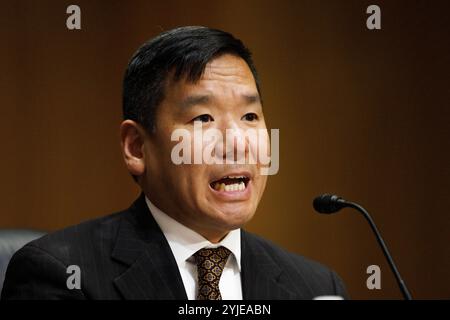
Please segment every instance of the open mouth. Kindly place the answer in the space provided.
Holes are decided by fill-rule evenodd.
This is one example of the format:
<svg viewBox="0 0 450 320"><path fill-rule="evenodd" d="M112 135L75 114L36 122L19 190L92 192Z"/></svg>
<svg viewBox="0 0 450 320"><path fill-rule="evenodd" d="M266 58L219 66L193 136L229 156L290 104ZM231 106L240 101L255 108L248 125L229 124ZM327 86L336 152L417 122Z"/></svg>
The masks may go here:
<svg viewBox="0 0 450 320"><path fill-rule="evenodd" d="M233 192L244 191L247 187L250 180L250 178L244 175L240 175L238 176L225 176L218 180L211 182L210 185L214 190L218 191Z"/></svg>

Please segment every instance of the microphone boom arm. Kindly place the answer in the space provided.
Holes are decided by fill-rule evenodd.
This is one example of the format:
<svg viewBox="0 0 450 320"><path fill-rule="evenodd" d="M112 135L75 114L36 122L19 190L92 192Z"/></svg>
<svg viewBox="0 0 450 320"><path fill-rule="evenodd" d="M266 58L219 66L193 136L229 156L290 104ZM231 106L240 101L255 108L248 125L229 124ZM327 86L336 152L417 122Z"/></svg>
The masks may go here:
<svg viewBox="0 0 450 320"><path fill-rule="evenodd" d="M370 226L376 237L377 241L381 247L384 255L385 256L392 271L400 288L405 300L412 300L412 298L407 287L400 274L390 254L386 245L373 220L367 210L366 210L359 204L343 200L340 199L343 204L345 204L345 207L349 207L355 209L361 213L362 213L365 218L368 222Z"/></svg>

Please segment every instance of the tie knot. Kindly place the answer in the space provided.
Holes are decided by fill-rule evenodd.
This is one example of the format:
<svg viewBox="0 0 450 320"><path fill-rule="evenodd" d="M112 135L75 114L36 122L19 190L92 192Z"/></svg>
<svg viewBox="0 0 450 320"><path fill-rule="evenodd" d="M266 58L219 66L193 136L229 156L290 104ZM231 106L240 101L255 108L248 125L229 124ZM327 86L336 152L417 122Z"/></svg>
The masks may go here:
<svg viewBox="0 0 450 320"><path fill-rule="evenodd" d="M231 251L222 246L217 248L205 248L201 249L194 254L196 260L198 273L198 279L199 289L197 298L200 300L221 300L221 295L219 289L219 281L226 263Z"/></svg>
<svg viewBox="0 0 450 320"><path fill-rule="evenodd" d="M215 263L216 264L221 264L223 261L224 263L222 267L224 266L231 252L230 250L222 246L221 247L215 248L203 248L199 250L194 254L197 264L202 263L205 261L211 261Z"/></svg>

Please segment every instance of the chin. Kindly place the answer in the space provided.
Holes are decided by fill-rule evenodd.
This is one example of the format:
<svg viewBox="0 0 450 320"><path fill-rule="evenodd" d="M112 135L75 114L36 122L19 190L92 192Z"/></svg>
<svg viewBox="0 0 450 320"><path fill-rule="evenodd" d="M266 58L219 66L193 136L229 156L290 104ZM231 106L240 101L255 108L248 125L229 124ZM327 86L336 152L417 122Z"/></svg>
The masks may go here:
<svg viewBox="0 0 450 320"><path fill-rule="evenodd" d="M232 206L227 206L213 209L217 213L216 215L221 222L222 223L234 229L239 228L248 222L254 216L254 211L249 208L244 208L234 205L230 205Z"/></svg>

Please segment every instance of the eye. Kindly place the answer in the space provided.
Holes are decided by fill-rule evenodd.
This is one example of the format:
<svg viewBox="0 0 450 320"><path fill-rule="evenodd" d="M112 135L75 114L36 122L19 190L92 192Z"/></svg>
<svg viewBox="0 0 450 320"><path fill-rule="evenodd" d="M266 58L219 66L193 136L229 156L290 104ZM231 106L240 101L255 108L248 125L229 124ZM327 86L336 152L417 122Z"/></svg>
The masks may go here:
<svg viewBox="0 0 450 320"><path fill-rule="evenodd" d="M203 114L199 116L198 116L191 121L198 121L205 122L214 121L214 120L211 115L207 114Z"/></svg>
<svg viewBox="0 0 450 320"><path fill-rule="evenodd" d="M248 113L244 115L241 119L241 120L250 121L254 121L258 120L258 116L254 113Z"/></svg>

